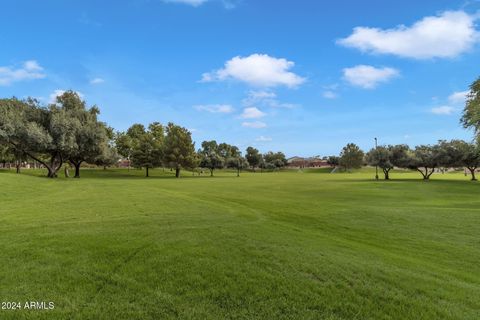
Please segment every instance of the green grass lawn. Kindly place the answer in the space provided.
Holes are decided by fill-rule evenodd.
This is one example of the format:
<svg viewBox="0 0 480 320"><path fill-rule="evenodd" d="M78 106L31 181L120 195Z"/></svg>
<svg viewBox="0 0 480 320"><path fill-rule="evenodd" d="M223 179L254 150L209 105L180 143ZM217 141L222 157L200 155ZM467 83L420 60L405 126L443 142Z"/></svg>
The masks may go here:
<svg viewBox="0 0 480 320"><path fill-rule="evenodd" d="M149 179L142 178L143 172L135 170L83 170L81 179L50 179L39 177L40 173L26 170L21 174L0 170L0 301L52 301L56 305L54 310L0 310L0 319L434 319L480 319L480 183L472 183L461 174L435 174L430 182L423 182L417 173L391 173L392 181L372 181L372 172L329 174L318 170L269 173L246 173L237 179L234 173L222 172L215 177L193 177L186 172L181 179L175 179L170 171L155 170Z"/></svg>

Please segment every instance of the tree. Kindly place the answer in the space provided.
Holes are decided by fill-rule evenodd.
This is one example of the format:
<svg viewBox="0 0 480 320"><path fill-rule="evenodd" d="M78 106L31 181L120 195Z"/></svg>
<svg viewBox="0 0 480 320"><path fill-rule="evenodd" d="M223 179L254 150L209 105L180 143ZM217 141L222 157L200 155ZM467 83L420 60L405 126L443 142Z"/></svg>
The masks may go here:
<svg viewBox="0 0 480 320"><path fill-rule="evenodd" d="M475 134L478 140L479 139L480 131L480 78L479 78L471 84L470 88L470 92L466 98L466 102L460 122L466 128L470 128L474 129Z"/></svg>
<svg viewBox="0 0 480 320"><path fill-rule="evenodd" d="M0 99L0 139L2 143L7 144L16 150L42 164L48 171L47 176L52 178L57 177L57 173L66 159L75 146L75 131L71 129L75 126L74 120L70 118L66 109L55 104L50 105L48 108L40 106L37 100L29 98L25 100L19 100L15 98L9 99Z"/></svg>
<svg viewBox="0 0 480 320"><path fill-rule="evenodd" d="M166 128L166 134L163 151L164 157L164 162L174 169L175 167L175 176L179 178L181 168L190 168L194 166L196 156L195 155L195 147L191 137L191 133L187 129L171 123L170 122Z"/></svg>
<svg viewBox="0 0 480 320"><path fill-rule="evenodd" d="M133 141L131 137L125 132L117 132L115 136L115 145L117 153L125 159L127 159L128 163L128 169L130 169L130 165L131 157L133 150Z"/></svg>
<svg viewBox="0 0 480 320"><path fill-rule="evenodd" d="M409 167L416 170L420 172L424 180L428 180L438 166L441 165L442 161L443 154L439 145L433 145L435 146L427 145L421 145L416 147L411 156L410 161Z"/></svg>
<svg viewBox="0 0 480 320"><path fill-rule="evenodd" d="M263 155L263 158L265 162L265 166L266 168L277 169L282 168L287 165L287 161L285 155L281 152L277 152L275 153L270 151Z"/></svg>
<svg viewBox="0 0 480 320"><path fill-rule="evenodd" d="M56 98L55 108L58 107L62 109L70 120L70 129L73 136L72 144L67 154L68 160L75 169L75 178L80 178L80 167L83 162L95 163L100 158L107 158L107 153L110 153L109 146L111 131L104 123L98 120L99 109L95 106L88 109L85 103L75 91L67 91Z"/></svg>
<svg viewBox="0 0 480 320"><path fill-rule="evenodd" d="M237 170L237 177L240 177L240 173L242 169L244 169L248 168L249 164L247 160L239 154L238 155L233 157L227 158L226 163L228 168L233 168Z"/></svg>
<svg viewBox="0 0 480 320"><path fill-rule="evenodd" d="M409 147L408 145L402 144L401 145L397 145L389 146L390 154L390 160L393 166L400 168L410 168L411 166L412 152Z"/></svg>
<svg viewBox="0 0 480 320"><path fill-rule="evenodd" d="M373 166L377 166L381 168L384 174L384 179L389 181L389 172L394 166L392 162L392 156L391 147L378 146L380 147L373 148L369 151L366 156L366 160L369 165Z"/></svg>
<svg viewBox="0 0 480 320"><path fill-rule="evenodd" d="M452 140L448 142L444 141L439 141L444 155L442 158L443 162L442 165L449 167L457 167L455 168L463 167L467 168L470 172L472 181L476 181L475 173L476 169L480 166L480 147L476 144L470 143L460 140Z"/></svg>
<svg viewBox="0 0 480 320"><path fill-rule="evenodd" d="M127 130L127 134L130 138L132 142L131 160L134 167L145 168L145 176L149 178L149 169L162 165L164 136L163 127L159 122L155 122L149 125L148 130L142 125L135 124Z"/></svg>
<svg viewBox="0 0 480 320"><path fill-rule="evenodd" d="M262 156L258 150L252 147L248 147L246 150L246 154L245 158L246 158L253 171L255 171L255 168L261 165L263 161L263 157Z"/></svg>
<svg viewBox="0 0 480 320"><path fill-rule="evenodd" d="M331 166L335 168L336 167L340 164L339 163L340 158L337 156L329 156L327 159L327 163Z"/></svg>
<svg viewBox="0 0 480 320"><path fill-rule="evenodd" d="M219 146L215 140L210 141L206 141L202 142L202 149L198 151L201 160L200 165L203 168L209 168L212 178L215 169L220 169L224 167L225 162L225 158L221 156ZM224 147L223 154L229 154L228 149Z"/></svg>
<svg viewBox="0 0 480 320"><path fill-rule="evenodd" d="M364 153L357 145L353 143L349 143L343 148L341 153L340 154L339 164L347 171L350 169L355 168L359 168L361 167L363 163Z"/></svg>

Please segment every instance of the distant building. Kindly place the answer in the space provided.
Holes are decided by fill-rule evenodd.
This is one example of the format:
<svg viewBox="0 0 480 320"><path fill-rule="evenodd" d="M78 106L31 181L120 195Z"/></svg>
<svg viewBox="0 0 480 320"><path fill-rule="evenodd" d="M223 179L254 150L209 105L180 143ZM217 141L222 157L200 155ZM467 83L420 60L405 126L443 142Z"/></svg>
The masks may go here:
<svg viewBox="0 0 480 320"><path fill-rule="evenodd" d="M323 159L319 157L313 157L305 158L296 156L288 159L287 160L287 167L294 168L315 168L326 167L330 167L326 159Z"/></svg>

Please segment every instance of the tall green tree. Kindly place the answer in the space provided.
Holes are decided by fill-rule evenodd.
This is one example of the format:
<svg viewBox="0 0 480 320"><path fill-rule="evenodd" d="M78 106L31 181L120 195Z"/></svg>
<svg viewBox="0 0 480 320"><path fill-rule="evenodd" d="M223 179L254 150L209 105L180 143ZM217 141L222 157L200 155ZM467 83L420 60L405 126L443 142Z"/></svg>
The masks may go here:
<svg viewBox="0 0 480 320"><path fill-rule="evenodd" d="M131 139L132 143L131 161L134 167L145 168L145 176L149 178L149 169L162 165L163 154L164 132L163 126L159 122L155 122L150 124L147 131L142 125L134 124L127 132Z"/></svg>
<svg viewBox="0 0 480 320"><path fill-rule="evenodd" d="M198 153L200 157L201 161L200 163L200 167L209 169L212 177L213 177L215 169L220 169L224 167L226 159L220 153L219 146L215 140L210 141L203 141L201 146L202 146ZM223 146L224 150L222 150L225 155L228 151L225 144Z"/></svg>
<svg viewBox="0 0 480 320"><path fill-rule="evenodd" d="M341 166L347 171L354 168L360 168L363 164L364 157L364 153L357 145L353 143L349 143L341 150L339 161L339 165Z"/></svg>
<svg viewBox="0 0 480 320"><path fill-rule="evenodd" d="M170 167L175 169L175 176L179 179L181 168L192 168L195 164L196 158L195 147L191 137L191 133L187 129L171 123L169 123L166 128L166 134L163 151L164 157L164 162Z"/></svg>
<svg viewBox="0 0 480 320"><path fill-rule="evenodd" d="M81 164L85 162L94 163L101 158L106 158L108 153L110 153L109 146L109 129L106 124L98 120L99 109L95 106L88 108L84 100L74 91L67 91L61 95L56 97L56 102L53 108L57 108L66 114L69 120L71 133L73 136L73 142L66 156L71 164L75 169L75 178L80 178L80 170Z"/></svg>
<svg viewBox="0 0 480 320"><path fill-rule="evenodd" d="M366 155L366 160L369 165L373 166L377 166L383 170L385 180L389 180L390 176L389 175L390 171L394 166L392 162L392 158L393 154L392 155L391 147L380 146L370 150Z"/></svg>
<svg viewBox="0 0 480 320"><path fill-rule="evenodd" d="M461 123L465 128L469 128L473 129L478 141L480 134L480 77L470 85L470 92L467 97L466 102L461 119Z"/></svg>
<svg viewBox="0 0 480 320"><path fill-rule="evenodd" d="M258 151L258 149L252 147L248 147L246 150L246 154L245 157L247 160L253 171L255 172L255 168L260 166L262 164L263 160L262 154Z"/></svg>

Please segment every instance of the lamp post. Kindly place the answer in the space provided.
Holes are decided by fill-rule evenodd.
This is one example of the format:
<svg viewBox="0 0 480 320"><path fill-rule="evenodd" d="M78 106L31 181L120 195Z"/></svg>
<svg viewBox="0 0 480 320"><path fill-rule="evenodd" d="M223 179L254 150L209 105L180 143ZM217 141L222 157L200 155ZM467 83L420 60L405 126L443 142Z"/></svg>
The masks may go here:
<svg viewBox="0 0 480 320"><path fill-rule="evenodd" d="M378 163L375 167L376 171L375 179L377 180L379 179L378 172ZM375 138L375 151L377 151L377 139L375 136L374 140Z"/></svg>

